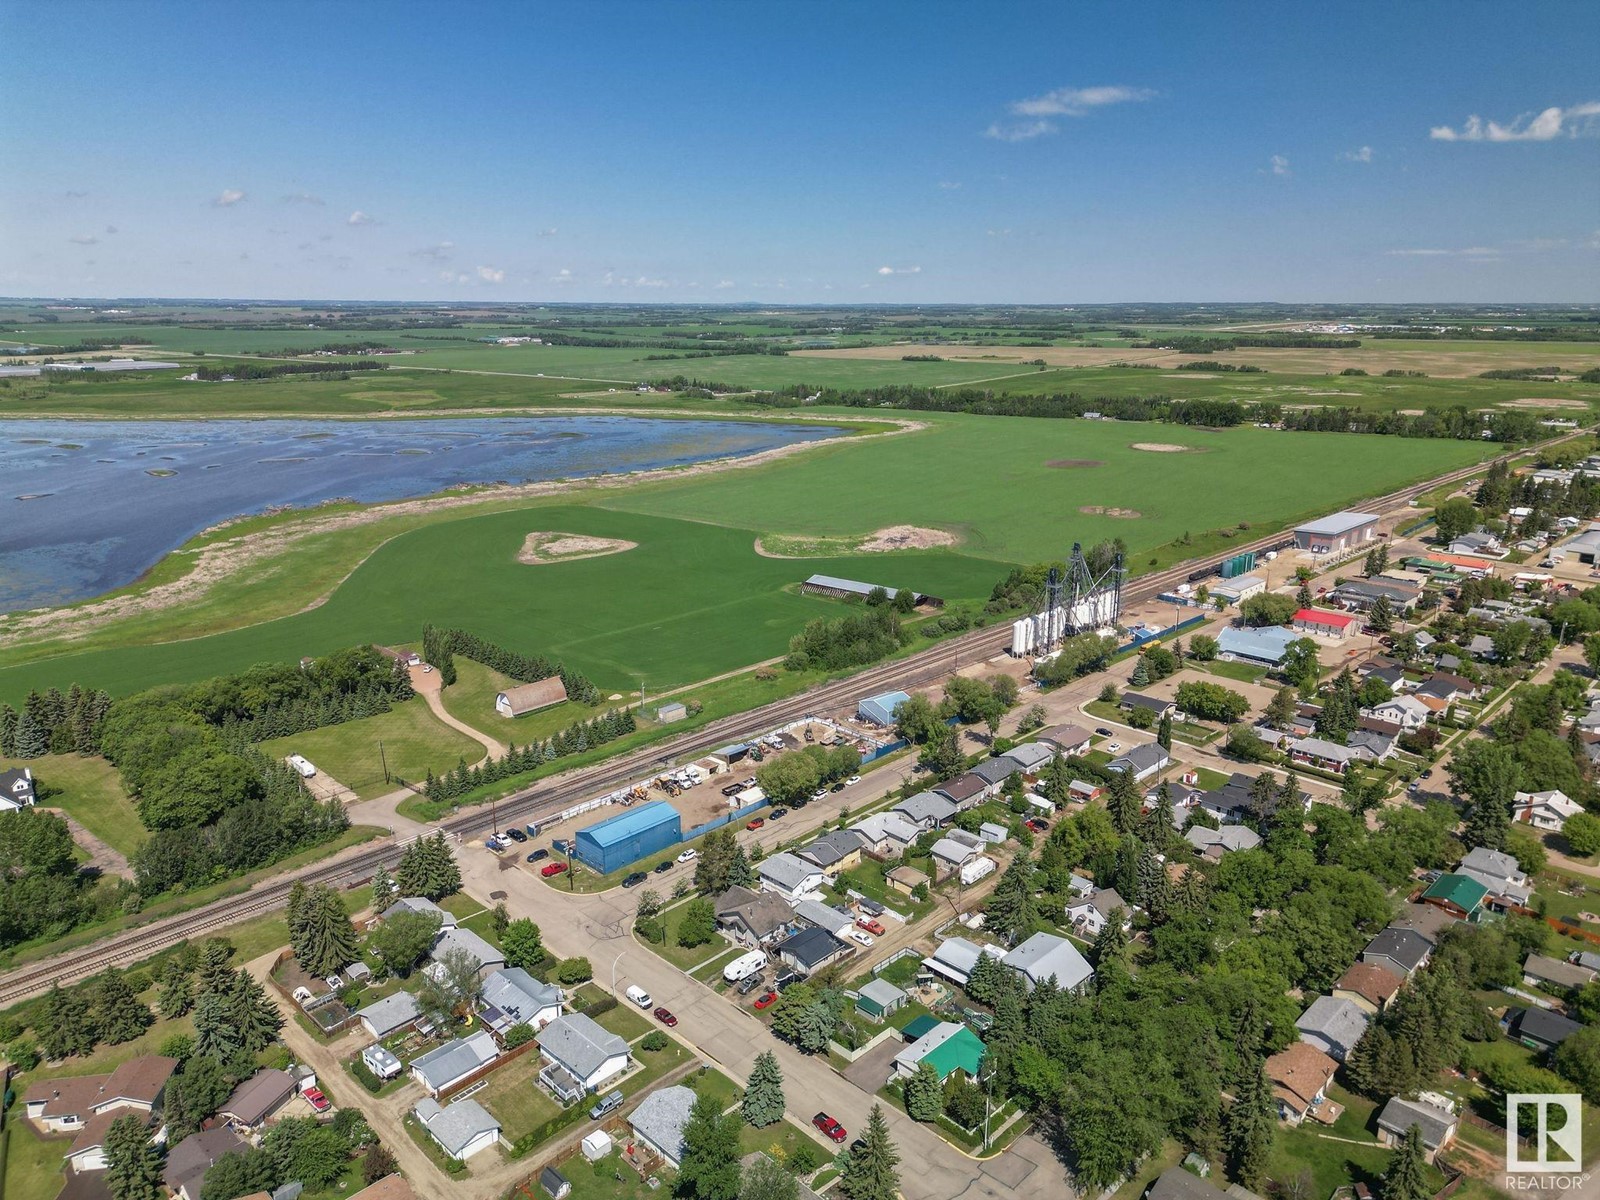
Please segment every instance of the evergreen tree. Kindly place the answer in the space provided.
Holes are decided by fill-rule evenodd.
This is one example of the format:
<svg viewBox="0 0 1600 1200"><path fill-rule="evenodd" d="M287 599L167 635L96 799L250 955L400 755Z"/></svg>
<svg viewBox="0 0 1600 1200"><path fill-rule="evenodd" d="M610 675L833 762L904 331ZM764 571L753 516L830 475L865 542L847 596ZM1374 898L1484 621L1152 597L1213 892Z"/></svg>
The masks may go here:
<svg viewBox="0 0 1600 1200"><path fill-rule="evenodd" d="M1272 1090L1258 1059L1245 1074L1232 1105L1225 1115L1223 1125L1224 1142L1228 1152L1229 1168L1236 1181L1251 1191L1258 1191L1263 1181L1276 1127L1276 1113Z"/></svg>
<svg viewBox="0 0 1600 1200"><path fill-rule="evenodd" d="M209 992L221 994L229 990L233 974L231 962L235 948L224 938L211 938L206 941L201 950L195 989L197 994Z"/></svg>
<svg viewBox="0 0 1600 1200"><path fill-rule="evenodd" d="M283 1016L260 982L241 969L236 974L233 986L227 996L226 1010L235 1027L240 1046L248 1053L256 1053L276 1040L283 1024Z"/></svg>
<svg viewBox="0 0 1600 1200"><path fill-rule="evenodd" d="M1296 602L1300 609L1312 608L1314 604L1314 600L1308 583L1302 582L1299 587L1296 594Z"/></svg>
<svg viewBox="0 0 1600 1200"><path fill-rule="evenodd" d="M1114 908L1090 948L1089 959L1096 968L1119 961L1128 945L1128 935L1122 924L1126 918L1126 911L1119 906Z"/></svg>
<svg viewBox="0 0 1600 1200"><path fill-rule="evenodd" d="M130 1113L114 1120L105 1134L106 1186L114 1200L157 1200L164 1195L162 1157L150 1140L149 1129L142 1118Z"/></svg>
<svg viewBox="0 0 1600 1200"><path fill-rule="evenodd" d="M869 1115L867 1127L862 1137L862 1144L848 1154L838 1184L839 1191L844 1200L897 1200L900 1184L897 1168L901 1159L891 1139L881 1105L875 1103Z"/></svg>
<svg viewBox="0 0 1600 1200"><path fill-rule="evenodd" d="M25 708L17 719L13 735L13 752L17 758L26 759L40 757L48 752L48 732L39 725L32 714Z"/></svg>
<svg viewBox="0 0 1600 1200"><path fill-rule="evenodd" d="M986 927L1000 934L1014 944L1026 938L1032 931L1037 919L1032 888L1033 866L1026 856L1018 855L1007 868L991 895L986 910Z"/></svg>
<svg viewBox="0 0 1600 1200"><path fill-rule="evenodd" d="M1379 1194L1385 1200L1426 1200L1433 1193L1426 1177L1426 1160L1419 1127L1413 1123L1407 1130L1401 1145L1394 1152L1381 1178Z"/></svg>
<svg viewBox="0 0 1600 1200"><path fill-rule="evenodd" d="M1172 743L1172 719L1170 710L1161 715L1158 726L1156 738L1157 744L1165 750L1170 751Z"/></svg>
<svg viewBox="0 0 1600 1200"><path fill-rule="evenodd" d="M1041 779L1041 790L1045 798L1058 805L1066 803L1070 794L1070 784L1073 779L1073 772L1063 755L1056 753L1045 766Z"/></svg>
<svg viewBox="0 0 1600 1200"><path fill-rule="evenodd" d="M766 1155L761 1153L744 1172L740 1183L739 1200L798 1200L799 1186L796 1175Z"/></svg>
<svg viewBox="0 0 1600 1200"><path fill-rule="evenodd" d="M1280 687L1275 692L1264 713L1265 720L1272 726L1281 730L1296 716L1298 700L1292 687Z"/></svg>
<svg viewBox="0 0 1600 1200"><path fill-rule="evenodd" d="M1151 682L1151 676L1147 660L1144 655L1139 655L1135 667L1130 677L1130 684L1135 687L1141 687L1147 685Z"/></svg>
<svg viewBox="0 0 1600 1200"><path fill-rule="evenodd" d="M942 1094L937 1074L931 1063L924 1060L906 1081L904 1087L904 1101L907 1114L914 1120L925 1123L936 1121L942 1109Z"/></svg>
<svg viewBox="0 0 1600 1200"><path fill-rule="evenodd" d="M397 884L385 867L379 866L374 874L371 882L372 896L372 912L380 915L400 897Z"/></svg>
<svg viewBox="0 0 1600 1200"><path fill-rule="evenodd" d="M2 704L0 708L0 757L17 757L15 737L18 714L9 704Z"/></svg>
<svg viewBox="0 0 1600 1200"><path fill-rule="evenodd" d="M137 1037L154 1022L154 1018L148 1007L140 1000L122 972L115 968L108 968L95 981L92 1021L101 1040L114 1045L130 1041Z"/></svg>
<svg viewBox="0 0 1600 1200"><path fill-rule="evenodd" d="M698 1094L683 1130L683 1153L677 1181L678 1194L688 1200L737 1200L740 1180L739 1149L741 1120L736 1116L722 1116L720 1103L709 1093Z"/></svg>
<svg viewBox="0 0 1600 1200"><path fill-rule="evenodd" d="M325 977L334 974L359 956L359 942L341 896L327 885L321 884L311 890L306 899L300 940L294 947L300 966L311 975Z"/></svg>
<svg viewBox="0 0 1600 1200"><path fill-rule="evenodd" d="M999 960L992 955L980 954L970 971L965 990L970 998L981 1004L992 1004L998 996L1001 987L1000 978L1006 973L1006 969L1000 965Z"/></svg>
<svg viewBox="0 0 1600 1200"><path fill-rule="evenodd" d="M1112 773L1107 799L1107 807L1113 826L1119 835L1125 836L1136 831L1142 812L1142 803L1132 770L1120 770Z"/></svg>
<svg viewBox="0 0 1600 1200"><path fill-rule="evenodd" d="M94 1029L87 1001L80 989L63 990L57 982L46 995L39 1020L34 1025L39 1037L40 1048L48 1059L57 1060L76 1054L87 1054L93 1050L95 1043Z"/></svg>
<svg viewBox="0 0 1600 1200"><path fill-rule="evenodd" d="M751 1125L760 1128L773 1124L782 1119L785 1106L782 1074L775 1057L770 1051L763 1051L755 1060L741 1103L741 1110L745 1120Z"/></svg>
<svg viewBox="0 0 1600 1200"><path fill-rule="evenodd" d="M157 1008L163 1019L174 1019L187 1013L193 1005L193 984L190 970L184 955L173 955L164 963L157 998Z"/></svg>
<svg viewBox="0 0 1600 1200"><path fill-rule="evenodd" d="M1394 620L1393 604L1386 595L1380 595L1374 604L1369 614L1368 624L1381 633L1387 633L1393 628Z"/></svg>
<svg viewBox="0 0 1600 1200"><path fill-rule="evenodd" d="M219 1062L228 1062L242 1048L241 1033L234 1024L227 992L201 991L194 1005L195 1055L213 1058Z"/></svg>

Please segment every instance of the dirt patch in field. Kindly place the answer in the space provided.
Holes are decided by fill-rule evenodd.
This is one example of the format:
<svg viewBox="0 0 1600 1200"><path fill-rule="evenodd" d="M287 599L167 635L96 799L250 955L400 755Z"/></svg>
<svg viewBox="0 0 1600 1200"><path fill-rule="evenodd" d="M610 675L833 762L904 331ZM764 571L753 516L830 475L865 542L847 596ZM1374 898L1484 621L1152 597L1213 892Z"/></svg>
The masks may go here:
<svg viewBox="0 0 1600 1200"><path fill-rule="evenodd" d="M1179 453L1196 452L1196 448L1172 443L1150 442L1138 442L1132 444L1131 448L1143 451L1159 453Z"/></svg>
<svg viewBox="0 0 1600 1200"><path fill-rule="evenodd" d="M1526 409L1539 409L1548 408L1586 411L1590 406L1585 402L1568 398L1520 398L1497 403L1499 407Z"/></svg>
<svg viewBox="0 0 1600 1200"><path fill-rule="evenodd" d="M1402 409L1398 411L1399 415L1418 417L1426 415L1425 410L1419 409Z"/></svg>
<svg viewBox="0 0 1600 1200"><path fill-rule="evenodd" d="M537 565L597 557L624 552L636 548L638 544L634 541L548 531L537 531L528 533L516 559L526 565Z"/></svg>
<svg viewBox="0 0 1600 1200"><path fill-rule="evenodd" d="M754 547L757 554L767 558L796 559L834 556L853 553L870 553L937 548L955 545L958 540L955 535L943 530L907 525L884 527L866 536L844 536L766 535L755 540Z"/></svg>
<svg viewBox="0 0 1600 1200"><path fill-rule="evenodd" d="M1061 469L1071 469L1099 467L1104 465L1103 461L1099 460L1067 459L1050 460L1045 464L1048 468Z"/></svg>
<svg viewBox="0 0 1600 1200"><path fill-rule="evenodd" d="M1127 508L1095 505L1079 506L1078 512L1088 515L1093 515L1124 519L1138 519L1144 515L1139 511Z"/></svg>

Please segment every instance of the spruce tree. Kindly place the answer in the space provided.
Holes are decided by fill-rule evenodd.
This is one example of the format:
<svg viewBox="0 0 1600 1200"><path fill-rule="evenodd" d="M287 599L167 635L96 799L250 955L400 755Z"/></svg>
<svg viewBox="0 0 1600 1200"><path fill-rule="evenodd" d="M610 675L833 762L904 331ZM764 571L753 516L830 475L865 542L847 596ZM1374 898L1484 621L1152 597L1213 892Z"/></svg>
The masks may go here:
<svg viewBox="0 0 1600 1200"><path fill-rule="evenodd" d="M57 982L46 995L40 1019L35 1024L41 1048L47 1058L57 1060L76 1054L86 1054L93 1050L95 1043L94 1030L87 1001L80 989L62 989Z"/></svg>
<svg viewBox="0 0 1600 1200"><path fill-rule="evenodd" d="M256 1053L276 1040L283 1024L282 1015L261 984L246 971L242 969L236 973L233 986L226 998L226 1010L235 1027L240 1046L249 1053Z"/></svg>
<svg viewBox="0 0 1600 1200"><path fill-rule="evenodd" d="M735 1116L723 1117L720 1103L709 1093L698 1094L683 1130L683 1153L678 1175L678 1186L681 1193L696 1200L736 1200L739 1190L740 1172L739 1157L740 1119Z"/></svg>
<svg viewBox="0 0 1600 1200"><path fill-rule="evenodd" d="M234 1023L227 992L203 990L198 996L194 1007L195 1053L222 1062L229 1061L242 1047L240 1032Z"/></svg>
<svg viewBox="0 0 1600 1200"><path fill-rule="evenodd" d="M18 717L13 735L14 756L23 759L38 758L48 752L48 732L40 727L31 713L25 709Z"/></svg>
<svg viewBox="0 0 1600 1200"><path fill-rule="evenodd" d="M372 912L380 915L399 898L398 887L394 879L386 869L380 866L374 874L371 882L372 896Z"/></svg>
<svg viewBox="0 0 1600 1200"><path fill-rule="evenodd" d="M359 956L359 942L341 897L327 885L317 885L306 898L300 942L296 947L296 956L302 968L313 976L324 977L334 974Z"/></svg>
<svg viewBox="0 0 1600 1200"><path fill-rule="evenodd" d="M904 1100L907 1113L913 1120L925 1123L935 1122L942 1110L942 1093L937 1075L931 1063L923 1061L906 1081L904 1087Z"/></svg>
<svg viewBox="0 0 1600 1200"><path fill-rule="evenodd" d="M95 981L92 1020L100 1040L115 1045L130 1041L137 1037L153 1023L154 1018L148 1007L140 1000L122 972L115 968L108 968Z"/></svg>
<svg viewBox="0 0 1600 1200"><path fill-rule="evenodd" d="M1228 1152L1229 1168L1236 1181L1251 1191L1259 1190L1265 1175L1266 1164L1271 1150L1277 1119L1272 1091L1261 1063L1258 1059L1245 1075L1223 1122L1224 1141Z"/></svg>
<svg viewBox="0 0 1600 1200"><path fill-rule="evenodd" d="M172 955L164 964L157 997L157 1009L164 1019L174 1019L187 1013L193 1005L193 984L191 972L183 955Z"/></svg>
<svg viewBox="0 0 1600 1200"><path fill-rule="evenodd" d="M1136 830L1142 812L1142 803L1132 770L1126 769L1114 772L1107 799L1107 808L1114 828L1119 835L1125 836Z"/></svg>
<svg viewBox="0 0 1600 1200"><path fill-rule="evenodd" d="M862 1137L862 1144L848 1154L838 1185L840 1193L846 1200L897 1200L900 1184L897 1168L901 1159L891 1139L881 1105L875 1103L869 1115L867 1127Z"/></svg>
<svg viewBox="0 0 1600 1200"><path fill-rule="evenodd" d="M742 1115L750 1125L760 1128L773 1124L782 1119L785 1107L782 1074L775 1057L770 1051L763 1051L755 1060L741 1103Z"/></svg>
<svg viewBox="0 0 1600 1200"><path fill-rule="evenodd" d="M105 1134L106 1186L113 1200L158 1200L164 1194L162 1157L150 1140L150 1132L144 1120L131 1113L114 1120Z"/></svg>
<svg viewBox="0 0 1600 1200"><path fill-rule="evenodd" d="M201 949L195 988L197 995L209 992L224 994L229 990L234 973L231 964L234 948L225 938L211 938L206 941Z"/></svg>
<svg viewBox="0 0 1600 1200"><path fill-rule="evenodd" d="M1396 1149L1381 1178L1379 1194L1385 1200L1427 1200L1432 1193L1426 1177L1426 1160L1419 1127L1414 1124L1409 1126L1402 1142Z"/></svg>

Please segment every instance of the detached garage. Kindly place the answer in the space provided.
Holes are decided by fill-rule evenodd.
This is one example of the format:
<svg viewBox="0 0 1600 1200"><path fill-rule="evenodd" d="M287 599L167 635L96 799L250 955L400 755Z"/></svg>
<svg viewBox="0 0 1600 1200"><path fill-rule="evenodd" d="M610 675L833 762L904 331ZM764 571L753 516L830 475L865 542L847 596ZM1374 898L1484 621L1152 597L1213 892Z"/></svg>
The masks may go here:
<svg viewBox="0 0 1600 1200"><path fill-rule="evenodd" d="M646 804L578 831L573 856L603 874L608 874L681 842L681 815L667 802L659 801Z"/></svg>

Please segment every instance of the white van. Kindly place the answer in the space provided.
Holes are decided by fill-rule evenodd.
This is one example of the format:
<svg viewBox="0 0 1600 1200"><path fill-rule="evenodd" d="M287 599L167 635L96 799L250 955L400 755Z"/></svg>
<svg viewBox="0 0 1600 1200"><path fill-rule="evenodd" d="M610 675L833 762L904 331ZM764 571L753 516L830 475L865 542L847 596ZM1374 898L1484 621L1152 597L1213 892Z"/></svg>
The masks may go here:
<svg viewBox="0 0 1600 1200"><path fill-rule="evenodd" d="M625 997L639 1007L645 1009L651 1008L652 999L648 992L637 985L629 985L625 991Z"/></svg>
<svg viewBox="0 0 1600 1200"><path fill-rule="evenodd" d="M724 980L729 983L737 983L765 969L767 965L767 956L762 950L752 950L729 963L723 970Z"/></svg>
<svg viewBox="0 0 1600 1200"><path fill-rule="evenodd" d="M290 755L287 763L299 774L306 779L316 776L316 770L313 764L301 755Z"/></svg>

